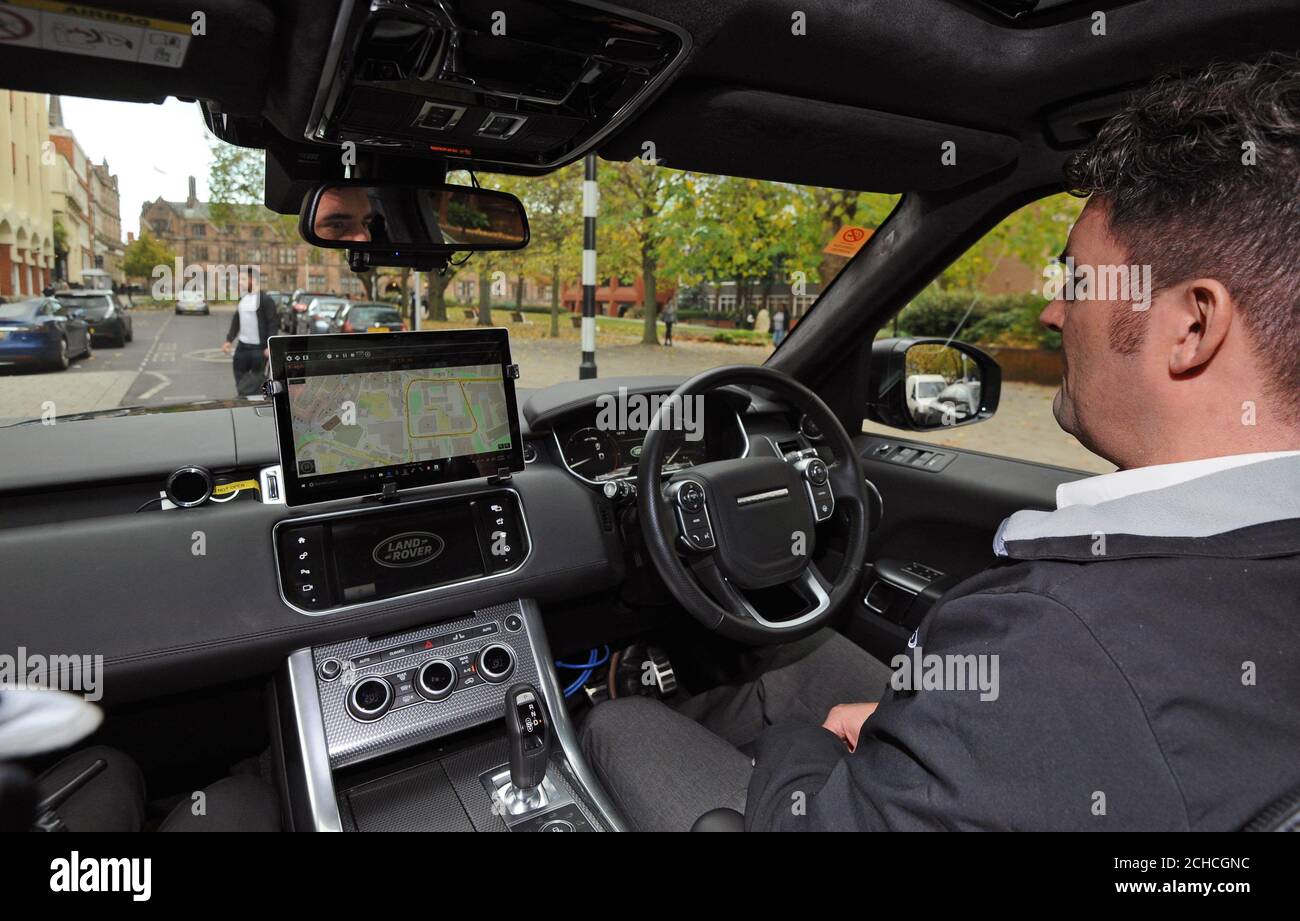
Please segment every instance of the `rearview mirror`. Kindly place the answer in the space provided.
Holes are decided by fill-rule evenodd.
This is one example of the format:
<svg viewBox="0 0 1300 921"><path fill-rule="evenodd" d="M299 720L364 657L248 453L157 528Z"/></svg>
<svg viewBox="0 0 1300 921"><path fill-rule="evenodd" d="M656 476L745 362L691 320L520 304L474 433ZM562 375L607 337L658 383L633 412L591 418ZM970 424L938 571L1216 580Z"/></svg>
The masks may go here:
<svg viewBox="0 0 1300 921"><path fill-rule="evenodd" d="M529 242L529 229L523 205L515 196L502 192L459 186L424 187L405 184L386 184L368 180L347 180L319 186L305 197L300 217L300 233L305 241L324 248L344 248L357 252L432 255L456 252L511 250L523 248Z"/></svg>
<svg viewBox="0 0 1300 921"><path fill-rule="evenodd" d="M920 431L964 425L985 420L995 413L1000 397L1001 371L996 361L984 351L966 343L936 339L881 339L873 344L869 377L869 399L866 415L871 420L900 429Z"/></svg>

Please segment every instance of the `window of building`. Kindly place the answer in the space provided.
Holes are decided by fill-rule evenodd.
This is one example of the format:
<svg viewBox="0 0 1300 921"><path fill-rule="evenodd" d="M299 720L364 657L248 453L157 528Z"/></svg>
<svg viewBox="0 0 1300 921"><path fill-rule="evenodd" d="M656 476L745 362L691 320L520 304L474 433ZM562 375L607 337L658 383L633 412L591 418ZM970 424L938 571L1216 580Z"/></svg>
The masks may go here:
<svg viewBox="0 0 1300 921"><path fill-rule="evenodd" d="M192 224L191 230L194 237L206 237L206 226L200 223Z"/></svg>

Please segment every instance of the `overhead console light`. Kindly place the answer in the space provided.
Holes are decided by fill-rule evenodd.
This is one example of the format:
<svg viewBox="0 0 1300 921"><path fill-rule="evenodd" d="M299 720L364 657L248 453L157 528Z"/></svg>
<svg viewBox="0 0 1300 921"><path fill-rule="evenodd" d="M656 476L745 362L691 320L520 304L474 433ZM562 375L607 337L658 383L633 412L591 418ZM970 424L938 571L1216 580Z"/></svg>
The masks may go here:
<svg viewBox="0 0 1300 921"><path fill-rule="evenodd" d="M489 5L466 0L345 0L325 71L305 133L309 140L446 156L476 164L495 164L523 173L546 171L575 159L600 142L636 111L682 62L690 46L689 36L677 26L649 17L610 8L596 0L500 0Z"/></svg>

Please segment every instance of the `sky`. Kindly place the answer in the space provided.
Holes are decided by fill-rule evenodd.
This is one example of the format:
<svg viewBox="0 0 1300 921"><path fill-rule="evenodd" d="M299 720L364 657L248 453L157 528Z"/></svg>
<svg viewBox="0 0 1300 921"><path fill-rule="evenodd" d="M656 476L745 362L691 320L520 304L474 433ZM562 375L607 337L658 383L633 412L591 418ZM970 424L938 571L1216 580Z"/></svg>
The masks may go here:
<svg viewBox="0 0 1300 921"><path fill-rule="evenodd" d="M123 239L128 231L137 235L142 203L161 197L182 202L188 195L188 176L195 175L199 199L206 200L208 170L211 159L207 132L199 106L169 98L162 105L120 102L62 96L63 123L71 130L88 158L96 164L107 158L111 171L118 176Z"/></svg>

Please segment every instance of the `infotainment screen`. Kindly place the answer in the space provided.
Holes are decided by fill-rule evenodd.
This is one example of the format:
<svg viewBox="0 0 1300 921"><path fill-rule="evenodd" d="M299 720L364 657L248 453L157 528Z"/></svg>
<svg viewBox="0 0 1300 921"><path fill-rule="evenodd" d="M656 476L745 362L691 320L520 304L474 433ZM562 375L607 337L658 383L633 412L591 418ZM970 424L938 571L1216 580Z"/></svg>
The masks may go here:
<svg viewBox="0 0 1300 921"><path fill-rule="evenodd" d="M382 493L387 489L404 489L524 469L507 330L484 329L273 337L269 339L276 423L288 506Z"/></svg>

